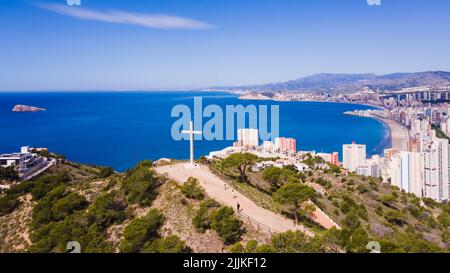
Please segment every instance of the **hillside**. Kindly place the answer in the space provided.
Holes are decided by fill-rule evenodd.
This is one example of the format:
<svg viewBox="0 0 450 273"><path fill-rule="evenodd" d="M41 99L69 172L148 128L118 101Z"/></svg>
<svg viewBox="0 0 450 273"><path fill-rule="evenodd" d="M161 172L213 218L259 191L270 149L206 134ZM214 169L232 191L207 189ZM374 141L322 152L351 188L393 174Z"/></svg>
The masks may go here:
<svg viewBox="0 0 450 273"><path fill-rule="evenodd" d="M292 218L298 218L300 222L315 231L317 239L322 245L322 249L331 245L338 246L347 252L367 252L366 246L369 241L379 241L383 252L448 252L450 240L450 205L441 204L429 199L421 199L412 194L408 194L375 178L341 174L340 168L331 166L329 170L316 169L314 160L310 159L304 162L311 166L313 170L303 173L289 167L283 169L271 167L255 172L248 169L245 175L240 170L240 162L249 161L251 157L245 160L239 159L243 155L236 155L223 160L216 160L210 163L210 168L228 179L229 183L253 200L263 206ZM319 208L338 224L341 229L332 228L327 230L317 222L312 213ZM312 206L307 204L308 199L312 202ZM258 161L263 159L252 159ZM292 201L296 202L294 206Z"/></svg>
<svg viewBox="0 0 450 273"><path fill-rule="evenodd" d="M263 245L270 241L270 236L261 233L236 218L232 209L223 206L205 196L201 188L187 183L187 188L156 174L153 170L151 162L144 161L125 173L114 174L107 168L64 162L52 167L38 177L21 183L0 194L0 252L65 252L67 241L77 241L82 245L82 252L147 252L151 253L176 252L228 252L234 242L252 242ZM197 195L188 194L193 190Z"/></svg>
<svg viewBox="0 0 450 273"><path fill-rule="evenodd" d="M265 92L288 91L326 92L345 92L359 90L365 87L370 88L374 90L389 91L399 90L405 88L423 86L428 86L433 87L450 85L450 72L438 71L430 71L428 72L406 73L396 73L383 75L367 74L328 74L330 73L317 74L285 82L267 84L250 86L241 86L225 88L231 90L243 90Z"/></svg>
<svg viewBox="0 0 450 273"><path fill-rule="evenodd" d="M450 233L450 207L427 199L420 199L372 178L341 174L339 168L332 168L326 171L317 168L303 174L291 168L280 169L272 167L256 172L251 171L248 164L241 173L239 154L225 160L201 161L212 170L225 179L229 185L263 208L282 214L298 222L312 231L314 236L308 236L298 230L275 234L269 233L241 220L232 208L223 205L209 198L197 179L191 177L183 183L178 183L156 173L151 162L145 161L124 173L114 173L108 168L63 162L52 167L36 178L23 182L0 194L0 252L65 252L67 241L78 241L82 247L82 252L133 252L161 253L198 252L202 253L219 252L367 252L366 246L369 241L380 241L383 252L448 252ZM318 208L336 222L339 228L326 228L313 217ZM249 156L247 163L263 160ZM313 159L304 162L314 167ZM295 206L290 202L295 199Z"/></svg>

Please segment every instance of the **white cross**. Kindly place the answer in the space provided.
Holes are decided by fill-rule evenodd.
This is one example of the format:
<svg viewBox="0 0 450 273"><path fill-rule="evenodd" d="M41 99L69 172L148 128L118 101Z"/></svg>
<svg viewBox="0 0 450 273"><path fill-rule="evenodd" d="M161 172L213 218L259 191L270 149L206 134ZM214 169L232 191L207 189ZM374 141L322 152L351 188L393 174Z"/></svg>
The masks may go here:
<svg viewBox="0 0 450 273"><path fill-rule="evenodd" d="M200 131L194 131L193 127L193 123L194 122L190 121L190 129L188 130L182 130L181 133L184 134L189 134L190 136L190 163L193 167L195 165L194 162L194 134L200 135L203 133Z"/></svg>

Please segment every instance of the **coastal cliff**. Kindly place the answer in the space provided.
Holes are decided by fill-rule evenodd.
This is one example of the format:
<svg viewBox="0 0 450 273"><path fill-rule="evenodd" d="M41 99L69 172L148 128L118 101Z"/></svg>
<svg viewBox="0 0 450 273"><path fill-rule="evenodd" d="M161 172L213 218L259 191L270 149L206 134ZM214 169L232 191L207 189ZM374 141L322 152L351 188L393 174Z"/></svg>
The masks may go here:
<svg viewBox="0 0 450 273"><path fill-rule="evenodd" d="M15 105L12 110L14 112L35 112L44 111L47 109L31 106L24 105L18 104L20 105Z"/></svg>

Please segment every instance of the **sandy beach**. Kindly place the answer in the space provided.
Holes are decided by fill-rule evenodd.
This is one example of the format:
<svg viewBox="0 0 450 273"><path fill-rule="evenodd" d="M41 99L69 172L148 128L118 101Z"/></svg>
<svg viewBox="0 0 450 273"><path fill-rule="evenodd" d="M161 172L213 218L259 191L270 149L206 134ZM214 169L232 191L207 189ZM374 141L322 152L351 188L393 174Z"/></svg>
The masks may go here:
<svg viewBox="0 0 450 273"><path fill-rule="evenodd" d="M392 144L392 148L394 148L400 151L406 151L407 149L407 144L409 137L408 130L400 124L397 122L393 120L377 118L379 120L389 126L390 130Z"/></svg>

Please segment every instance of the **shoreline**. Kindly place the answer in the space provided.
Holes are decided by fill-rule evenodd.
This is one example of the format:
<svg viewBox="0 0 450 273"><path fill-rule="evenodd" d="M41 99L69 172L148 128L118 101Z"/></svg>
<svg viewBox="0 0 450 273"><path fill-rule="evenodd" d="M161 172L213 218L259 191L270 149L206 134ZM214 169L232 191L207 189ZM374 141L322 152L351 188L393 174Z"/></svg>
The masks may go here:
<svg viewBox="0 0 450 273"><path fill-rule="evenodd" d="M409 134L407 129L397 122L393 120L386 119L375 117L371 117L387 125L390 131L391 139L391 148L397 149L399 151L407 151L407 143L409 139Z"/></svg>
<svg viewBox="0 0 450 273"><path fill-rule="evenodd" d="M382 123L388 128L390 137L390 146L384 149L393 148L399 151L407 151L407 143L409 139L409 133L407 129L397 122L393 120L386 119L373 116L361 116L356 114L346 113L347 114L356 116L361 117L371 118L377 120ZM374 108L378 110L385 110L385 108L381 106L363 103L351 102L328 101L314 100L276 100L272 98L263 100L267 100L282 102L306 102L329 103L337 103L359 105ZM239 97L239 100L262 100L258 98L243 98Z"/></svg>
<svg viewBox="0 0 450 273"><path fill-rule="evenodd" d="M346 114L364 118L370 118L378 121L382 123L388 127L390 136L391 143L389 148L393 148L398 150L399 151L407 151L407 143L409 139L409 134L408 130L399 123L396 121L388 119L372 116L365 116L352 113L344 113Z"/></svg>

